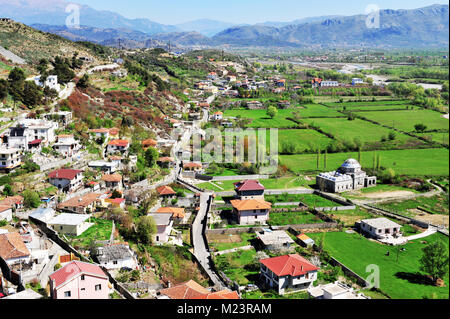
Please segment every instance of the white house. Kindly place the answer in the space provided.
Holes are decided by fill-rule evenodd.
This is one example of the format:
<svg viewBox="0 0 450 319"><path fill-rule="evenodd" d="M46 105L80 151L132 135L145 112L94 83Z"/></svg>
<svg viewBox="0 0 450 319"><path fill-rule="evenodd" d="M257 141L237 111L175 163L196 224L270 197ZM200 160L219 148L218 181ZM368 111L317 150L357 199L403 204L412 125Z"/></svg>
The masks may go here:
<svg viewBox="0 0 450 319"><path fill-rule="evenodd" d="M157 213L155 214L149 214L149 216L153 217L157 226L157 232L154 236L154 241L156 244L160 244L167 243L173 226L173 221L172 214Z"/></svg>
<svg viewBox="0 0 450 319"><path fill-rule="evenodd" d="M95 256L101 266L109 270L112 269L121 269L123 266L134 270L138 266L136 258L134 253L127 244L113 244L105 246L102 247L98 247Z"/></svg>
<svg viewBox="0 0 450 319"><path fill-rule="evenodd" d="M75 190L79 188L82 184L83 174L81 170L69 169L58 169L49 173L49 183L55 186L60 190L66 192L70 192Z"/></svg>
<svg viewBox="0 0 450 319"><path fill-rule="evenodd" d="M251 199L247 200L231 200L230 202L233 208L233 214L237 220L240 225L247 225L266 224L267 220L269 219L269 215L271 207L271 203L265 201L261 199Z"/></svg>
<svg viewBox="0 0 450 319"><path fill-rule="evenodd" d="M352 81L352 85L354 86L358 84L362 84L365 82L360 78L353 78Z"/></svg>
<svg viewBox="0 0 450 319"><path fill-rule="evenodd" d="M402 237L400 230L402 226L386 218L376 218L374 219L369 219L361 220L360 225L360 229L364 232L375 238L379 239L383 239L391 237Z"/></svg>
<svg viewBox="0 0 450 319"><path fill-rule="evenodd" d="M346 285L340 282L336 281L336 282L318 286L316 287L312 287L308 290L308 294L312 297L318 299L370 299L370 298L361 293L356 293L353 288Z"/></svg>
<svg viewBox="0 0 450 319"><path fill-rule="evenodd" d="M3 220L9 221L8 222L12 220L12 208L9 206L0 206L0 221Z"/></svg>
<svg viewBox="0 0 450 319"><path fill-rule="evenodd" d="M63 213L51 219L48 223L53 229L59 233L66 235L78 236L80 235L94 224L88 222L90 215Z"/></svg>
<svg viewBox="0 0 450 319"><path fill-rule="evenodd" d="M73 135L59 135L58 138L57 142L53 145L53 149L57 152L66 157L72 157L80 147L79 143L75 140Z"/></svg>
<svg viewBox="0 0 450 319"><path fill-rule="evenodd" d="M265 286L276 290L281 295L288 293L296 292L306 290L312 286L314 281L317 279L317 274L318 268L296 253L287 255L264 259L260 260L260 275Z"/></svg>
<svg viewBox="0 0 450 319"><path fill-rule="evenodd" d="M321 87L337 87L339 86L339 82L337 81L322 81L320 84Z"/></svg>
<svg viewBox="0 0 450 319"><path fill-rule="evenodd" d="M120 163L120 161L112 161L110 162L102 160L98 160L100 161L93 161L88 163L88 167L95 170L99 169L100 170L103 172L110 174L111 174L117 171L119 167Z"/></svg>
<svg viewBox="0 0 450 319"><path fill-rule="evenodd" d="M212 116L212 120L215 121L219 121L223 119L223 112L217 111L219 112L215 112Z"/></svg>
<svg viewBox="0 0 450 319"><path fill-rule="evenodd" d="M8 148L0 147L0 170L5 170L9 171L21 165L22 161L21 160L21 150L16 148Z"/></svg>
<svg viewBox="0 0 450 319"><path fill-rule="evenodd" d="M61 89L59 84L58 81L57 75L49 75L45 81L45 83L42 83L41 80L41 76L36 76L34 79L35 84L41 87L48 87L48 88L56 90L58 92L60 92Z"/></svg>
<svg viewBox="0 0 450 319"><path fill-rule="evenodd" d="M37 145L47 145L56 141L55 132L59 127L57 122L43 120L37 119L24 119L19 121L17 125L9 128L8 137L8 147L13 148L18 148L24 150L29 150Z"/></svg>

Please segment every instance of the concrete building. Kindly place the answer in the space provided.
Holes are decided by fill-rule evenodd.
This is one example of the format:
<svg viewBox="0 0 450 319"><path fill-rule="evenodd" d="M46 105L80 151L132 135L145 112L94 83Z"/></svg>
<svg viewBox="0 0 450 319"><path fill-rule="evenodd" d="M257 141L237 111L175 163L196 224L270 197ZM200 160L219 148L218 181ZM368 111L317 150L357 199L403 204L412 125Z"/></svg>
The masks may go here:
<svg viewBox="0 0 450 319"><path fill-rule="evenodd" d="M58 122L55 122L37 119L24 119L19 122L16 126L9 128L8 137L8 147L13 148L18 148L24 150L29 150L37 145L48 145L56 140L55 134L55 130L59 128Z"/></svg>
<svg viewBox="0 0 450 319"><path fill-rule="evenodd" d="M155 221L157 228L157 232L154 236L153 241L154 239L154 243L159 244L167 243L169 239L169 236L172 230L173 224L173 219L172 214L161 213L158 213L154 214L149 214Z"/></svg>
<svg viewBox="0 0 450 319"><path fill-rule="evenodd" d="M242 180L242 181L235 183L234 183L236 195L236 197L242 200L255 199L260 199L264 200L264 194L265 188L259 181L255 180Z"/></svg>
<svg viewBox="0 0 450 319"><path fill-rule="evenodd" d="M56 231L61 234L74 236L78 236L80 235L94 224L88 222L90 215L74 214L63 213L51 219L48 223Z"/></svg>
<svg viewBox="0 0 450 319"><path fill-rule="evenodd" d="M109 270L114 269L121 269L122 267L126 267L132 269L136 269L138 265L135 254L130 248L128 244L113 244L105 246L101 247L98 247L95 254L95 257L100 265L105 268Z"/></svg>
<svg viewBox="0 0 450 319"><path fill-rule="evenodd" d="M360 227L361 231L376 239L383 239L391 237L402 237L400 230L402 226L386 218L376 218L374 219L369 219L361 220Z"/></svg>
<svg viewBox="0 0 450 319"><path fill-rule="evenodd" d="M44 83L42 82L41 77L42 76L36 76L34 79L34 81L37 86L44 87L48 87L48 88L56 90L58 92L62 91L58 82L58 78L57 75L49 75L46 79Z"/></svg>
<svg viewBox="0 0 450 319"><path fill-rule="evenodd" d="M18 167L22 164L21 155L21 150L17 148L8 148L0 147L0 170L6 171L8 172Z"/></svg>
<svg viewBox="0 0 450 319"><path fill-rule="evenodd" d="M57 152L66 157L71 157L77 152L80 147L79 143L75 140L73 135L59 135L57 138L57 142L53 145L53 149Z"/></svg>
<svg viewBox="0 0 450 319"><path fill-rule="evenodd" d="M110 162L102 160L97 160L99 161L92 161L88 163L88 167L95 170L99 169L100 170L108 174L112 174L118 170L120 165L119 166L120 161L112 161Z"/></svg>
<svg viewBox="0 0 450 319"><path fill-rule="evenodd" d="M250 225L265 224L269 218L269 214L271 207L271 203L265 201L260 199L250 199L248 200L231 200L230 202L233 207L233 214L237 220L240 225Z"/></svg>
<svg viewBox="0 0 450 319"><path fill-rule="evenodd" d="M316 287L312 287L308 290L308 294L312 297L318 299L329 299L327 300L336 299L362 299L360 300L366 299L370 299L370 298L361 293L356 293L353 288L346 285L340 282L336 281L336 282L318 286Z"/></svg>
<svg viewBox="0 0 450 319"><path fill-rule="evenodd" d="M319 174L316 178L316 183L321 191L336 193L361 189L365 187L372 187L376 186L376 176L367 176L366 172L362 171L360 163L354 159L347 159L337 171L328 172Z"/></svg>
<svg viewBox="0 0 450 319"><path fill-rule="evenodd" d="M256 233L257 238L260 240L265 249L276 251L288 251L292 249L291 245L296 242L285 232L287 231L279 230L273 231L269 229L265 229Z"/></svg>
<svg viewBox="0 0 450 319"><path fill-rule="evenodd" d="M271 289L275 289L280 295L306 290L312 286L317 277L318 268L304 258L297 254L292 254L265 259L260 260L260 276L265 286Z"/></svg>

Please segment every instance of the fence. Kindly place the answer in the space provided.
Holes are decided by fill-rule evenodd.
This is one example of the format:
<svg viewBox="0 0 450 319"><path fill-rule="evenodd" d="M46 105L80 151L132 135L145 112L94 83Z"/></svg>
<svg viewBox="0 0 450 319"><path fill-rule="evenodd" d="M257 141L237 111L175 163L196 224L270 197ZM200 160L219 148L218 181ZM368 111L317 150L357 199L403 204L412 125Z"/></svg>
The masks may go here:
<svg viewBox="0 0 450 319"><path fill-rule="evenodd" d="M264 175L257 174L253 175L244 175L224 176L214 176L212 177L212 181L223 181L238 180L255 179L253 180L265 179L269 179L269 175Z"/></svg>
<svg viewBox="0 0 450 319"><path fill-rule="evenodd" d="M270 228L274 230L288 230L291 228L295 230L314 229L330 229L339 227L337 222L324 222L326 223L304 224L289 225L277 226L264 226L242 227L230 228L210 229L206 230L206 234L235 234L259 232L266 228Z"/></svg>
<svg viewBox="0 0 450 319"><path fill-rule="evenodd" d="M388 210L367 204L365 205L374 211L380 213L383 215L397 219L406 222L411 223L418 226L422 228L428 228L430 225L436 227L440 227L435 225L434 225L421 221L405 216L392 212Z"/></svg>
<svg viewBox="0 0 450 319"><path fill-rule="evenodd" d="M334 258L332 256L329 261L331 265L340 267L344 273L346 275L355 279L356 279L358 285L362 286L363 287L368 287L369 285L369 283L364 279L349 268Z"/></svg>

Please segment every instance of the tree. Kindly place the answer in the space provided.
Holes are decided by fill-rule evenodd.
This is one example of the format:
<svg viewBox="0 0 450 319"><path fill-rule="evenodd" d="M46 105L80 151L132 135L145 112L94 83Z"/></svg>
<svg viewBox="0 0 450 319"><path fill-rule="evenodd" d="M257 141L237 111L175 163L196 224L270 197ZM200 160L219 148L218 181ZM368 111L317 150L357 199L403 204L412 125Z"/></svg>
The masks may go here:
<svg viewBox="0 0 450 319"><path fill-rule="evenodd" d="M267 110L267 115L272 119L276 116L278 112L277 108L273 106L269 106Z"/></svg>
<svg viewBox="0 0 450 319"><path fill-rule="evenodd" d="M417 133L418 132L424 132L427 128L427 126L421 123L417 124L414 127Z"/></svg>
<svg viewBox="0 0 450 319"><path fill-rule="evenodd" d="M24 206L28 208L38 208L41 203L40 197L39 197L38 193L32 190L26 190L23 192L24 202Z"/></svg>
<svg viewBox="0 0 450 319"><path fill-rule="evenodd" d="M84 89L88 87L89 85L89 76L86 74L84 74L82 78L77 82L76 86L80 88L84 88Z"/></svg>
<svg viewBox="0 0 450 319"><path fill-rule="evenodd" d="M16 67L9 73L8 80L8 89L9 93L12 97L15 102L22 101L23 96L24 92L25 79L26 79L24 72L22 69Z"/></svg>
<svg viewBox="0 0 450 319"><path fill-rule="evenodd" d="M7 184L4 186L3 195L8 196L12 196L14 194L12 189L11 185Z"/></svg>
<svg viewBox="0 0 450 319"><path fill-rule="evenodd" d="M145 160L148 167L153 167L156 163L159 157L159 153L158 152L155 148L151 147L149 147L145 152Z"/></svg>
<svg viewBox="0 0 450 319"><path fill-rule="evenodd" d="M423 254L420 260L421 265L420 270L423 271L432 277L434 284L439 278L443 278L448 271L449 262L448 249L441 241L437 241L428 245L422 249Z"/></svg>
<svg viewBox="0 0 450 319"><path fill-rule="evenodd" d="M42 93L38 86L33 82L29 81L26 81L24 85L22 102L26 105L26 106L31 107L38 105L41 101L42 97Z"/></svg>
<svg viewBox="0 0 450 319"><path fill-rule="evenodd" d="M136 231L139 241L140 241L145 244L151 244L153 235L156 234L157 229L156 224L152 216L141 216L138 220L136 224Z"/></svg>
<svg viewBox="0 0 450 319"><path fill-rule="evenodd" d="M8 93L8 82L6 80L2 79L0 79L0 100L2 100L6 98Z"/></svg>

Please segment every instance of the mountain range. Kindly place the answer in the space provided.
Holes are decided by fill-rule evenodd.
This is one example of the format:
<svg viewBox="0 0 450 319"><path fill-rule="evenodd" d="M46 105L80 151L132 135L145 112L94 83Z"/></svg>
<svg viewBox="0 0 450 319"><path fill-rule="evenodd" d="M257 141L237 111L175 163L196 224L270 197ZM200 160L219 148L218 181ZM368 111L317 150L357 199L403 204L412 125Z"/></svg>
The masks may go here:
<svg viewBox="0 0 450 319"><path fill-rule="evenodd" d="M380 28L368 28L366 25L367 15L314 17L295 20L291 22L267 22L254 25L245 24L237 25L230 23L205 19L174 25L164 25L145 19L128 19L117 13L106 11L98 11L87 6L80 5L81 28L73 28L65 26L67 1L61 0L45 0L43 6L43 0L0 0L0 15L32 26L42 31L56 34L75 41L90 41L106 45L139 48L169 44L174 47L206 47L210 46L243 47L253 46L260 47L351 47L359 46L378 47L448 47L449 27L449 5L436 5L410 10L380 10Z"/></svg>

